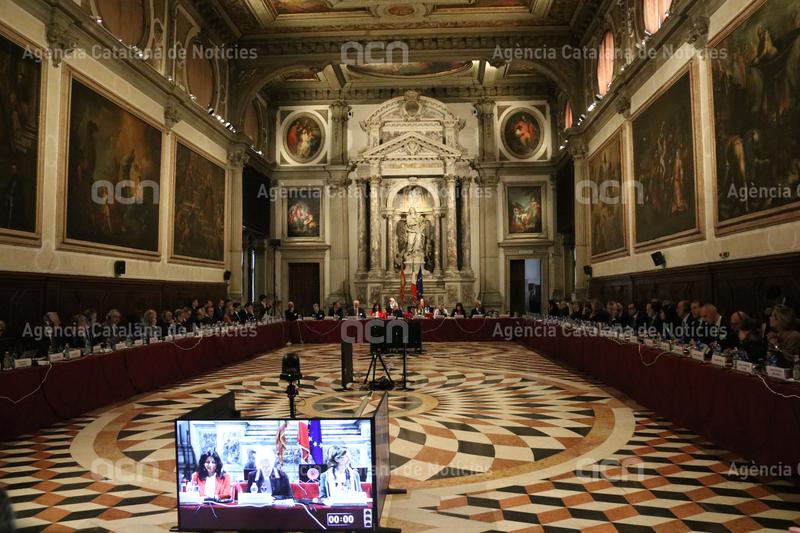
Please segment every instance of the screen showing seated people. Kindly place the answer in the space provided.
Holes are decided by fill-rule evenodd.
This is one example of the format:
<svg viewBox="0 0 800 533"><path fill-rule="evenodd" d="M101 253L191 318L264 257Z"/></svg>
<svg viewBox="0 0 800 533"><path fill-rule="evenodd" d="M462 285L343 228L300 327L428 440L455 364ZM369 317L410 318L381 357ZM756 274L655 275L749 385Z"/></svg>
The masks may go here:
<svg viewBox="0 0 800 533"><path fill-rule="evenodd" d="M348 530L366 530L375 528L374 499L373 421L369 419L241 420L176 420L176 456L178 491L178 524L180 530L289 530L293 531Z"/></svg>

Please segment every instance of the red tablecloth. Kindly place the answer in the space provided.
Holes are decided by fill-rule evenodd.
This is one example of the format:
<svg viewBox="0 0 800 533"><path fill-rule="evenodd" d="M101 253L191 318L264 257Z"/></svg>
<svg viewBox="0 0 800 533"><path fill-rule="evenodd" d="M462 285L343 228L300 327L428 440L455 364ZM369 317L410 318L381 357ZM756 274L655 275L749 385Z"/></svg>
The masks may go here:
<svg viewBox="0 0 800 533"><path fill-rule="evenodd" d="M559 327L550 327L547 334L537 329L539 334L522 338L524 344L548 356L562 360L579 369L588 372L604 383L622 391L642 405L722 446L762 465L793 465L794 470L800 462L800 386L723 369L655 349L605 338L580 336Z"/></svg>

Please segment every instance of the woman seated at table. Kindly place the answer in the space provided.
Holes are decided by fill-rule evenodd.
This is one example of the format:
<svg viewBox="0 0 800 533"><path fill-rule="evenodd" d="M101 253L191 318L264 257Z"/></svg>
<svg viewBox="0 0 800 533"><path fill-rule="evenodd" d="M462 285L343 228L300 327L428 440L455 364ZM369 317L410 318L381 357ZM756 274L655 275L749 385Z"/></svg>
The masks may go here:
<svg viewBox="0 0 800 533"><path fill-rule="evenodd" d="M345 446L334 446L329 448L327 454L327 459L328 469L321 474L319 483L320 485L319 489L320 499L331 498L345 497L350 494L362 492L359 474L357 470L352 466L349 451Z"/></svg>
<svg viewBox="0 0 800 533"><path fill-rule="evenodd" d="M387 315L385 310L380 307L378 303L374 303L370 312L369 316L373 318L386 319Z"/></svg>
<svg viewBox="0 0 800 533"><path fill-rule="evenodd" d="M766 346L760 334L760 328L755 319L745 315L740 322L737 333L738 344L737 348L745 353L749 362L757 363L763 360L766 355Z"/></svg>
<svg viewBox="0 0 800 533"><path fill-rule="evenodd" d="M200 495L206 498L214 498L220 500L224 500L232 498L232 487L230 475L224 472L221 459L215 450L210 450L202 454L198 462L197 471L193 473L191 481L193 485L197 484Z"/></svg>
<svg viewBox="0 0 800 533"><path fill-rule="evenodd" d="M287 499L292 497L290 484L287 474L275 465L276 461L276 457L272 448L268 447L264 447L256 449L256 469L248 474L247 481L246 491L251 492L258 492L266 494L270 494L277 499Z"/></svg>
<svg viewBox="0 0 800 533"><path fill-rule="evenodd" d="M458 302L455 307L452 313L451 312L451 316L459 318L464 318L467 316L463 304L460 302ZM459 315L461 316L456 316Z"/></svg>

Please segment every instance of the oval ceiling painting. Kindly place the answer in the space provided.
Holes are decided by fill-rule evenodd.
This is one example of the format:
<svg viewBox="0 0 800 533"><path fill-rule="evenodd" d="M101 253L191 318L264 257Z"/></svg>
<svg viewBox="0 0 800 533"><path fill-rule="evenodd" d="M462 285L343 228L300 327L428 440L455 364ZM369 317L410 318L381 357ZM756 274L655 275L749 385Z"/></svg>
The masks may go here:
<svg viewBox="0 0 800 533"><path fill-rule="evenodd" d="M508 113L502 123L502 137L503 143L507 151L512 155L520 159L529 159L534 155L540 146L542 141L542 131L539 122L529 110L521 109L516 109Z"/></svg>
<svg viewBox="0 0 800 533"><path fill-rule="evenodd" d="M284 142L286 152L292 159L299 163L307 163L315 160L323 148L324 142L324 129L322 124L317 117L308 113L301 113L291 120L285 129Z"/></svg>
<svg viewBox="0 0 800 533"><path fill-rule="evenodd" d="M349 71L359 74L369 76L389 78L401 78L412 77L416 78L448 75L465 71L469 69L472 65L471 61L461 62L420 62L398 63L378 63L355 66L348 66Z"/></svg>

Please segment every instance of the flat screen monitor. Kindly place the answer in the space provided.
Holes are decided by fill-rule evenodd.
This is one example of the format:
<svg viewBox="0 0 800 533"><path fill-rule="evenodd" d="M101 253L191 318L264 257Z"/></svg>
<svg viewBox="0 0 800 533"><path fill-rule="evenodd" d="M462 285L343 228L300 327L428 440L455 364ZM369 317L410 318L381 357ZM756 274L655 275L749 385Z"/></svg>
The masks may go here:
<svg viewBox="0 0 800 533"><path fill-rule="evenodd" d="M272 531L371 530L377 527L380 517L379 511L383 498L378 496L378 485L386 485L384 461L388 464L388 449L381 449L387 458L376 463L376 416L368 418L316 419L301 420L253 419L211 420L181 419L175 421L178 506L178 529L184 531L236 530L241 531ZM378 428L379 438L386 439L389 431Z"/></svg>

